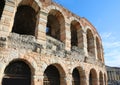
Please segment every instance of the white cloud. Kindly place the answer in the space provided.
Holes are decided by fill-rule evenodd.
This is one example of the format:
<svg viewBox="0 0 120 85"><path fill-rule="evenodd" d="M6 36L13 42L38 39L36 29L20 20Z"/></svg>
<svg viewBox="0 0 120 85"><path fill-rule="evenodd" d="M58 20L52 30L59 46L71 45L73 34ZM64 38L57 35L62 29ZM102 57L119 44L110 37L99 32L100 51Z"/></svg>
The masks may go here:
<svg viewBox="0 0 120 85"><path fill-rule="evenodd" d="M111 37L112 33L110 32L108 33L102 33L101 36L103 38L107 38Z"/></svg>
<svg viewBox="0 0 120 85"><path fill-rule="evenodd" d="M119 66L120 68L120 43L119 38L117 38L114 34L109 32L110 33L104 33L101 35L103 43L104 51L105 54L104 54L106 65L113 66Z"/></svg>
<svg viewBox="0 0 120 85"><path fill-rule="evenodd" d="M115 42L111 41L103 41L103 45L105 49L113 48L117 48L120 47L120 41L113 41Z"/></svg>

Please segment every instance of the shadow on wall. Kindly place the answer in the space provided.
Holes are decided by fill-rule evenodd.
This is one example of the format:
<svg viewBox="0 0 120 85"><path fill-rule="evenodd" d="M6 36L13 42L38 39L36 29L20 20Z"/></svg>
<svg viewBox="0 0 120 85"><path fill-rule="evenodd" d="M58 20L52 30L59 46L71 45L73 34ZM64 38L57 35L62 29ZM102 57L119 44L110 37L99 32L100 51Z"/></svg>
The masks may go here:
<svg viewBox="0 0 120 85"><path fill-rule="evenodd" d="M5 0L0 0L0 21L2 16L2 15L5 4Z"/></svg>

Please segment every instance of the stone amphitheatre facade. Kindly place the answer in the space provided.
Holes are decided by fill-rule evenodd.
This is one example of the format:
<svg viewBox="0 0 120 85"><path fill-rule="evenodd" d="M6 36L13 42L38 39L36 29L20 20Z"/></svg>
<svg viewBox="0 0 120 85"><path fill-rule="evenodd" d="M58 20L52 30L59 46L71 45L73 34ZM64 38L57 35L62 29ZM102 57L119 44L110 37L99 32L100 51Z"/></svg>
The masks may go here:
<svg viewBox="0 0 120 85"><path fill-rule="evenodd" d="M105 67L104 60L102 42L100 37L98 33L92 24L86 19L78 16L72 13L63 7L50 0L0 0L0 81L1 85L107 85L107 75Z"/></svg>

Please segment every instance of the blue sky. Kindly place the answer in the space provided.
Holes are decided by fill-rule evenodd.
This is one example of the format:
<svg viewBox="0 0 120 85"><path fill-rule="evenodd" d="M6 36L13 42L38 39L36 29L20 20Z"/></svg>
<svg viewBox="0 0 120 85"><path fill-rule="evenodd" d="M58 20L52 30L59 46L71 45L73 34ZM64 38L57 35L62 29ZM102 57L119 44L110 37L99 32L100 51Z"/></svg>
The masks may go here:
<svg viewBox="0 0 120 85"><path fill-rule="evenodd" d="M100 35L102 39L104 48L105 64L111 66L115 66L120 67L120 0L52 0L60 4L69 10L77 15L81 16L79 17L84 17L88 19L96 28Z"/></svg>

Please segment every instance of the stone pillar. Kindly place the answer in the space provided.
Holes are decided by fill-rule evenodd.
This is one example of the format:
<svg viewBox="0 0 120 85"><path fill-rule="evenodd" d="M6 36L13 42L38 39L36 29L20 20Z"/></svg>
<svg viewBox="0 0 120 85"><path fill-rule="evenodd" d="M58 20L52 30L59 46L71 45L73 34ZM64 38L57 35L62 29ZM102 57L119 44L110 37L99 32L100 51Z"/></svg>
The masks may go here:
<svg viewBox="0 0 120 85"><path fill-rule="evenodd" d="M112 80L114 80L114 72L112 71L111 70Z"/></svg>
<svg viewBox="0 0 120 85"><path fill-rule="evenodd" d="M110 77L110 81L112 81L112 78L111 71L109 71Z"/></svg>
<svg viewBox="0 0 120 85"><path fill-rule="evenodd" d="M111 78L110 71L108 71L108 80L111 81Z"/></svg>
<svg viewBox="0 0 120 85"><path fill-rule="evenodd" d="M0 73L0 85L2 85L2 81L4 77L4 74Z"/></svg>
<svg viewBox="0 0 120 85"><path fill-rule="evenodd" d="M118 78L120 81L120 69L118 72Z"/></svg>
<svg viewBox="0 0 120 85"><path fill-rule="evenodd" d="M117 80L116 71L115 69L114 72L114 79Z"/></svg>
<svg viewBox="0 0 120 85"><path fill-rule="evenodd" d="M80 85L87 85L87 78L82 77L80 83L81 81Z"/></svg>
<svg viewBox="0 0 120 85"><path fill-rule="evenodd" d="M66 85L72 85L72 73L71 75L67 75L65 79L66 83ZM61 83L61 85L62 85L62 84Z"/></svg>
<svg viewBox="0 0 120 85"><path fill-rule="evenodd" d="M102 44L101 46L101 50L100 48L101 52L102 63L104 63L104 54Z"/></svg>
<svg viewBox="0 0 120 85"><path fill-rule="evenodd" d="M117 80L119 80L118 70L116 73Z"/></svg>
<svg viewBox="0 0 120 85"><path fill-rule="evenodd" d="M94 79L93 83L94 81L94 85L99 85L99 78L95 79Z"/></svg>
<svg viewBox="0 0 120 85"><path fill-rule="evenodd" d="M14 19L14 16L16 11L15 2L16 1L13 1L9 0L11 1L7 0L6 1L2 15L0 23L0 36L4 37L9 35L9 32L11 32L12 28L14 21L13 23Z"/></svg>
<svg viewBox="0 0 120 85"><path fill-rule="evenodd" d="M100 51L99 48L97 49L97 46L96 46L96 39L94 39L94 48L93 48L95 52L94 53L96 59L100 60L98 59L98 51ZM98 51L97 51L98 50Z"/></svg>
<svg viewBox="0 0 120 85"><path fill-rule="evenodd" d="M109 81L109 71L107 71L107 76Z"/></svg>
<svg viewBox="0 0 120 85"><path fill-rule="evenodd" d="M86 32L83 32L83 44L85 56L88 56L87 45L87 39Z"/></svg>
<svg viewBox="0 0 120 85"><path fill-rule="evenodd" d="M86 78L86 84L84 85L90 85L89 82L89 78Z"/></svg>
<svg viewBox="0 0 120 85"><path fill-rule="evenodd" d="M80 85L87 85L87 78L85 74L86 74L84 69L83 71L78 72L80 73Z"/></svg>
<svg viewBox="0 0 120 85"><path fill-rule="evenodd" d="M39 22L38 27L38 31L37 35L38 33L37 40L38 42L42 44L45 49L46 47L46 29L47 19L47 15L48 15L45 11L41 9L40 14Z"/></svg>
<svg viewBox="0 0 120 85"><path fill-rule="evenodd" d="M103 85L106 85L106 76L104 74Z"/></svg>
<svg viewBox="0 0 120 85"><path fill-rule="evenodd" d="M41 76L34 75L33 78L32 84L30 85L43 85L43 78L45 77Z"/></svg>
<svg viewBox="0 0 120 85"><path fill-rule="evenodd" d="M65 33L66 31L65 35L66 33L65 45L65 49L68 51L72 50L71 49L71 37L70 33L71 35L70 30L70 24L66 22L65 23Z"/></svg>
<svg viewBox="0 0 120 85"><path fill-rule="evenodd" d="M63 85L67 85L66 78L66 77L63 73L63 76L61 73L60 84Z"/></svg>

